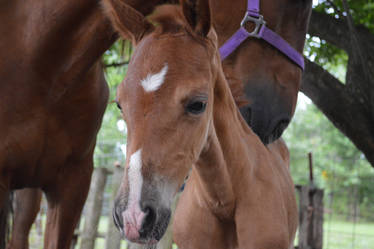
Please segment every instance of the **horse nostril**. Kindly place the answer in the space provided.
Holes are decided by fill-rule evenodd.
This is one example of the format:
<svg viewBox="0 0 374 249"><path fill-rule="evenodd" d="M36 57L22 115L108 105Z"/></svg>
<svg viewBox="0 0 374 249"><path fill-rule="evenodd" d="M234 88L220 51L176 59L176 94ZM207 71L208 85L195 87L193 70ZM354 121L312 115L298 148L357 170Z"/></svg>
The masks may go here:
<svg viewBox="0 0 374 249"><path fill-rule="evenodd" d="M146 235L152 231L156 221L156 213L155 209L150 206L145 206L144 211L145 214L141 228L139 232L141 237L146 237Z"/></svg>
<svg viewBox="0 0 374 249"><path fill-rule="evenodd" d="M277 139L281 136L283 132L287 127L290 121L289 119L283 119L279 121L273 130L272 135L273 133L273 139L274 137L273 141Z"/></svg>
<svg viewBox="0 0 374 249"><path fill-rule="evenodd" d="M119 229L122 234L123 231L123 223L121 217L117 214L116 209L114 206L113 210L112 215L115 225L117 228L118 229Z"/></svg>
<svg viewBox="0 0 374 249"><path fill-rule="evenodd" d="M245 106L241 107L240 106L239 110L242 116L249 126L251 127L252 115L252 107L251 109L250 105Z"/></svg>

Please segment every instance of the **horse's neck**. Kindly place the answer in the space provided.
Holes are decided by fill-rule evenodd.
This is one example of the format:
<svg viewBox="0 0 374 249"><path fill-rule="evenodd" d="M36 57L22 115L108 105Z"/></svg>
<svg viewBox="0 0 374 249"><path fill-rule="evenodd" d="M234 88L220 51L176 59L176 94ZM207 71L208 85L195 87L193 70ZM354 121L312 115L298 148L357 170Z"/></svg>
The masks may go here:
<svg viewBox="0 0 374 249"><path fill-rule="evenodd" d="M218 36L218 42L220 46L224 44L237 30L246 10L247 1L237 0L232 1L222 0L214 0L210 1L210 5L212 14L212 18L213 24Z"/></svg>
<svg viewBox="0 0 374 249"><path fill-rule="evenodd" d="M251 165L247 162L248 154L248 139L253 139L259 143L261 143L242 118L231 94L230 89L222 71L220 71L216 85L214 105L213 109L214 120L210 129L207 145L202 153L196 166L197 177L203 192L204 198L216 208L215 212L225 216L229 216L234 204L235 194L235 181L241 181L235 178L242 173L245 174L254 169L255 165Z"/></svg>
<svg viewBox="0 0 374 249"><path fill-rule="evenodd" d="M99 2L95 0L87 0L79 1L70 0L66 1L39 1L42 11L38 12L33 12L35 22L32 28L27 32L31 32L30 39L34 39L29 42L33 61L42 70L48 70L55 71L55 77L61 73L67 75L66 72L70 72L71 77L76 77L80 72L84 72L94 65L100 58L103 53L107 50L116 39L116 35L109 22L102 12ZM38 25L42 26L36 29L41 31L39 37L35 29ZM69 81L73 79L64 79L64 81Z"/></svg>
<svg viewBox="0 0 374 249"><path fill-rule="evenodd" d="M0 34L1 38L0 47L0 60L5 59L8 63L17 65L24 74L28 74L30 79L28 83L34 86L43 86L61 82L72 84L85 77L85 73L92 68L104 52L115 41L116 36L109 22L104 16L98 0L82 0L78 1L72 0L61 1L57 0L46 0L34 1L31 5L19 0L5 1L0 1Z"/></svg>
<svg viewBox="0 0 374 249"><path fill-rule="evenodd" d="M207 149L203 151L197 163L196 164L192 174L197 173L196 178L199 182L203 197L207 202L210 207L214 209L214 212L226 217L231 216L232 206L234 203L234 197L231 180L225 159L218 138L215 132L213 134L209 134Z"/></svg>

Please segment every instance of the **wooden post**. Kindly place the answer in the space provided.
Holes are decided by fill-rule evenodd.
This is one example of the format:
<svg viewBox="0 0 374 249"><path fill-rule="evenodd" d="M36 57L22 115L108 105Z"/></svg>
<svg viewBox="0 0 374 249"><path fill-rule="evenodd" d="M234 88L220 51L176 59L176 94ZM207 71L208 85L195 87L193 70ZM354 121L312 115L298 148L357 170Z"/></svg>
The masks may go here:
<svg viewBox="0 0 374 249"><path fill-rule="evenodd" d="M3 203L0 203L0 249L5 249L6 246L9 229L8 219L10 208L11 210L11 202L10 193L5 193L4 200L3 198Z"/></svg>
<svg viewBox="0 0 374 249"><path fill-rule="evenodd" d="M112 194L110 202L111 204L110 211L110 215L108 215L108 219L109 219L106 236L105 248L108 249L118 249L120 248L121 240L121 235L117 228L115 226L111 213L113 209L115 197L122 181L123 175L123 169L118 162L117 164L116 162L113 172L111 186L112 184Z"/></svg>
<svg viewBox="0 0 374 249"><path fill-rule="evenodd" d="M314 185L314 181L313 168L312 153L310 152L308 153L309 165L309 175L310 185Z"/></svg>
<svg viewBox="0 0 374 249"><path fill-rule="evenodd" d="M309 186L296 186L299 191L299 236L298 249L322 249L323 241L323 198L324 190Z"/></svg>
<svg viewBox="0 0 374 249"><path fill-rule="evenodd" d="M312 153L310 152L308 153L309 165L309 186L302 186L298 185L296 187L299 192L299 242L298 249L322 249L323 243L323 198L324 190L316 188L314 183L313 166Z"/></svg>
<svg viewBox="0 0 374 249"><path fill-rule="evenodd" d="M79 229L82 215L79 219L79 221L78 221L73 235L70 246L70 249L75 249L76 246L78 242L79 233Z"/></svg>
<svg viewBox="0 0 374 249"><path fill-rule="evenodd" d="M108 171L104 168L97 168L94 170L93 177L91 182L91 186L86 205L86 209L83 232L82 231L80 249L93 249L95 244L95 240L97 235L97 230L101 213L103 201L103 194L106 182Z"/></svg>

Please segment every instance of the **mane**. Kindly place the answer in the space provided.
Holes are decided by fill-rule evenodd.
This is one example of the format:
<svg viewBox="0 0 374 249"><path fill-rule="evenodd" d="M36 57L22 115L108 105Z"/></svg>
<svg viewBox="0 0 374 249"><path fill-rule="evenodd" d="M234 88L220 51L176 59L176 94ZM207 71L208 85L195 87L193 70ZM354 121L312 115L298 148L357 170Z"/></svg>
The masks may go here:
<svg viewBox="0 0 374 249"><path fill-rule="evenodd" d="M156 29L155 32L161 35L164 34L172 34L183 33L187 32L192 35L194 33L189 31L189 26L183 14L181 6L176 4L165 4L157 7L153 13L149 16L149 20L153 23Z"/></svg>

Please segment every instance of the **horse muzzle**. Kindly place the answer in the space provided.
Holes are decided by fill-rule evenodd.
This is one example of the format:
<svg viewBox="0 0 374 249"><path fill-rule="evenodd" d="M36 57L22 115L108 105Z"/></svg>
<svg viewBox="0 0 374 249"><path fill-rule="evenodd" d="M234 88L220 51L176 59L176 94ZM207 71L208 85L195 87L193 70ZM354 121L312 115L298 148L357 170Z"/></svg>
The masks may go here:
<svg viewBox="0 0 374 249"><path fill-rule="evenodd" d="M115 205L113 212L113 216L114 222L116 226L120 231L123 237L131 242L142 244L152 244L156 243L161 239L165 232L168 226L170 219L171 213L171 209L156 205L153 203L141 202L140 205L131 205L124 209L122 204Z"/></svg>
<svg viewBox="0 0 374 249"><path fill-rule="evenodd" d="M240 112L245 120L252 129L259 137L264 144L268 144L271 143L279 138L287 127L292 118L294 108L293 103L296 103L296 96L293 96L292 94L281 87L273 87L273 85L278 85L270 80L263 80L259 79L257 82L248 81L245 86L245 97L249 104L240 107Z"/></svg>

